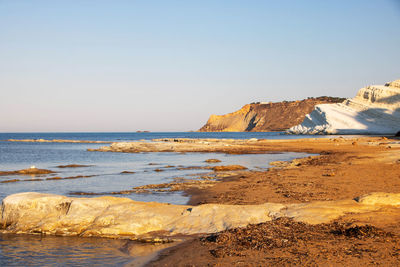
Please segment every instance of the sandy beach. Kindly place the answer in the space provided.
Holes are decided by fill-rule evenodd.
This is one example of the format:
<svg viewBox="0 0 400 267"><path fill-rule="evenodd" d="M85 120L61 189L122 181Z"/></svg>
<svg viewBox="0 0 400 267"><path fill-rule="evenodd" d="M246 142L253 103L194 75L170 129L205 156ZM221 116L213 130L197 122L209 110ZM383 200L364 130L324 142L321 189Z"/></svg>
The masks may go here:
<svg viewBox="0 0 400 267"><path fill-rule="evenodd" d="M271 162L269 169L248 169L239 165L228 165L218 159L218 154L213 154L216 158L206 160L208 165L200 166L174 167L178 169L208 171L199 178L189 179L175 179L171 182L145 185L107 194L113 195L180 191L190 197L188 205L173 205L168 203L140 202L120 197L77 198L58 195L27 192L8 196L3 201L1 223L3 233L19 233L89 237L125 238L143 242L167 242L169 246L158 246L159 250L131 263L152 266L204 266L327 265L398 265L400 261L400 228L397 223L400 218L400 138L379 136L326 136L322 138L288 139L203 139L171 138L155 139L151 141L115 142L107 146L87 150L113 153L174 152L184 156L189 153L254 154L292 152L310 153L307 157L284 161ZM2 173L8 175L40 173L48 170L31 169ZM86 167L90 165L68 164L57 168ZM81 192L75 195L93 195L93 192Z"/></svg>
<svg viewBox="0 0 400 267"><path fill-rule="evenodd" d="M296 222L286 218L238 229L229 230L213 235L197 237L161 252L158 259L148 265L153 266L217 266L306 265L396 265L400 263L399 228L400 208L389 206L373 212L358 214L347 214L329 223L313 225ZM191 189L186 192L192 196L189 204L219 203L226 204L258 204L267 202L280 203L301 203L313 201L327 201L354 198L367 193L376 192L400 193L400 139L391 137L333 137L320 139L258 141L256 145L267 151L298 151L321 154L289 162L277 162L274 167L265 172L241 171L206 189ZM245 145L242 152L248 152Z"/></svg>
<svg viewBox="0 0 400 267"><path fill-rule="evenodd" d="M0 266L340 266L400 266L400 80L399 74L400 1L117 1L23 1L1 0L0 8L1 38L0 161Z"/></svg>

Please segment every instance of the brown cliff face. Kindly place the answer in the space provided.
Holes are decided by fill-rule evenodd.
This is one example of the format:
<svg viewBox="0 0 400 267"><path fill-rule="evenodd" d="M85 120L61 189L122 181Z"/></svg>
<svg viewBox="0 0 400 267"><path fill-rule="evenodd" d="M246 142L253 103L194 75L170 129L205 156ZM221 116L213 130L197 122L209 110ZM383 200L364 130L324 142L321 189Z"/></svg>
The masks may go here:
<svg viewBox="0 0 400 267"><path fill-rule="evenodd" d="M224 115L211 115L207 123L198 131L203 132L220 132L222 131L231 132L254 131L252 132L263 131L283 131L302 122L307 114L311 112L316 104L334 103L343 102L345 98L329 97L322 96L324 97L313 98L297 101L287 101L272 103L254 103L243 106L240 110Z"/></svg>

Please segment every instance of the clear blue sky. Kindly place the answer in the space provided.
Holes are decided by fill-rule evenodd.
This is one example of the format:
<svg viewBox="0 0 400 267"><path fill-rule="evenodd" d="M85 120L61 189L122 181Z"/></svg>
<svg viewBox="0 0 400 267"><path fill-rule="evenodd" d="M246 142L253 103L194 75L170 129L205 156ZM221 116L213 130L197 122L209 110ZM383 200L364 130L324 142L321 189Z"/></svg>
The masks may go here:
<svg viewBox="0 0 400 267"><path fill-rule="evenodd" d="M182 131L199 129L211 115L231 112L250 102L292 100L323 95L353 97L359 88L371 84L380 84L400 77L400 0L375 0L255 1L251 0L151 1L82 1L0 0L0 132L25 131Z"/></svg>

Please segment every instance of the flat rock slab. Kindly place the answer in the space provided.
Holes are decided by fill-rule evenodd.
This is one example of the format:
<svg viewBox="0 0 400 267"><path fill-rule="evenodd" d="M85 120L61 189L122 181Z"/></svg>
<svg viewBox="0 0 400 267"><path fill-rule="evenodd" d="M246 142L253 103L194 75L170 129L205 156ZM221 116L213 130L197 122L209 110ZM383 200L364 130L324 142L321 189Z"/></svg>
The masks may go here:
<svg viewBox="0 0 400 267"><path fill-rule="evenodd" d="M400 194L380 193L373 193L354 199L349 200L318 202L285 205L276 203L267 203L259 205L236 205L206 204L197 206L179 205L151 202L138 202L127 198L109 197L87 198L75 198L58 195L27 192L8 196L3 200L1 209L0 228L2 233L30 233L43 234L112 237L157 241L161 238L202 233L213 233L228 229L247 226L249 224L255 224L273 220L280 217L290 217L297 221L315 224L328 222L348 213L361 213L377 211L384 206L400 206Z"/></svg>
<svg viewBox="0 0 400 267"><path fill-rule="evenodd" d="M0 176L13 175L38 175L54 173L53 171L44 169L40 169L33 167L31 167L31 168L14 171L0 171Z"/></svg>

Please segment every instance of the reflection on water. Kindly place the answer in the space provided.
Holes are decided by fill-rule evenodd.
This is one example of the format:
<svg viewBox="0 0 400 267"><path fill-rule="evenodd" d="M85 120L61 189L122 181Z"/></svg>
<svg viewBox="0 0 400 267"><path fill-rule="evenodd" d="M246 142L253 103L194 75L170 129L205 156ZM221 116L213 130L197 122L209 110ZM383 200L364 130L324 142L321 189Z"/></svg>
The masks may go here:
<svg viewBox="0 0 400 267"><path fill-rule="evenodd" d="M71 237L29 235L0 234L0 266L103 266L120 266L130 263L131 266L133 259L143 259L151 253L163 248L172 244L149 244L117 239Z"/></svg>
<svg viewBox="0 0 400 267"><path fill-rule="evenodd" d="M61 266L69 265L78 266L82 266L87 265L92 266L119 265L127 263L132 260L131 256L118 249L122 247L128 242L123 240L96 238L62 237L33 235L22 235L0 234L0 254L1 252L0 263L1 266L52 266L56 265Z"/></svg>

